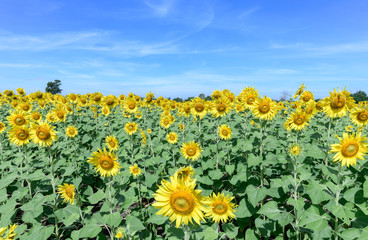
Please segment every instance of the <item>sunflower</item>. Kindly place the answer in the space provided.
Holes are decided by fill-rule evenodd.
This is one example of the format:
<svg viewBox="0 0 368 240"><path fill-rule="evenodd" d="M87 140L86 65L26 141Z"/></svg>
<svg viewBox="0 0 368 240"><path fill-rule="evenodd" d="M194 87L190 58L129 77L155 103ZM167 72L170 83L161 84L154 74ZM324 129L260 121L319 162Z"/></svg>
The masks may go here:
<svg viewBox="0 0 368 240"><path fill-rule="evenodd" d="M180 123L179 122L178 126L180 130L180 131L184 131L185 127L185 125Z"/></svg>
<svg viewBox="0 0 368 240"><path fill-rule="evenodd" d="M340 141L340 143L334 144L331 145L331 153L336 153L333 158L334 163L335 162L342 162L342 166L348 165L348 168L351 164L356 166L356 160L357 158L361 160L365 159L364 158L364 155L367 153L368 149L368 143L363 142L367 140L365 136L361 136L361 133L352 133L351 135L347 133L343 133L343 138L341 138L337 136Z"/></svg>
<svg viewBox="0 0 368 240"><path fill-rule="evenodd" d="M117 138L114 136L109 136L111 135L107 136L105 141L106 141L107 146L109 149L110 150L117 151L119 147L119 144Z"/></svg>
<svg viewBox="0 0 368 240"><path fill-rule="evenodd" d="M146 97L144 99L145 104L148 106L149 106L153 103L154 93L151 93L151 91L148 93L146 93Z"/></svg>
<svg viewBox="0 0 368 240"><path fill-rule="evenodd" d="M95 167L96 172L99 172L102 177L108 176L106 177L114 176L118 174L121 167L118 161L117 160L116 154L112 153L110 149L110 152L107 152L105 146L103 150L99 149L95 152L92 153L92 157L89 158L87 162L92 163Z"/></svg>
<svg viewBox="0 0 368 240"><path fill-rule="evenodd" d="M56 123L58 120L58 119L55 114L54 112L49 112L46 116L46 120L52 123Z"/></svg>
<svg viewBox="0 0 368 240"><path fill-rule="evenodd" d="M149 128L148 130L147 128L147 134L151 134L152 132L153 131Z"/></svg>
<svg viewBox="0 0 368 240"><path fill-rule="evenodd" d="M171 126L172 122L171 118L169 117L163 117L165 118L161 118L160 123L161 126L167 129Z"/></svg>
<svg viewBox="0 0 368 240"><path fill-rule="evenodd" d="M367 125L368 123L368 110L365 108L356 108L350 112L350 116L351 122L358 126L358 127Z"/></svg>
<svg viewBox="0 0 368 240"><path fill-rule="evenodd" d="M67 137L74 138L78 133L78 129L74 126L68 126L65 131Z"/></svg>
<svg viewBox="0 0 368 240"><path fill-rule="evenodd" d="M186 181L184 184L180 184L174 177L170 177L170 181L165 180L161 181L161 186L157 186L160 188L153 195L156 201L156 202L151 205L160 210L155 214L159 215L168 216L171 222L177 221L175 222L176 228L179 228L182 223L188 226L189 222L193 224L193 220L200 225L201 220L204 220L203 213L205 209L203 203L203 199L201 195L201 190L195 189L196 185L195 179L190 181Z"/></svg>
<svg viewBox="0 0 368 240"><path fill-rule="evenodd" d="M54 111L54 114L57 120L58 121L63 122L67 121L66 120L67 113L62 109L58 109Z"/></svg>
<svg viewBox="0 0 368 240"><path fill-rule="evenodd" d="M294 157L296 157L300 155L301 155L301 154L303 150L301 145L297 143L294 143L290 145L288 151L289 149L289 154Z"/></svg>
<svg viewBox="0 0 368 240"><path fill-rule="evenodd" d="M204 212L206 217L210 218L216 223L222 222L226 222L230 219L235 218L234 212L235 212L234 208L238 207L237 206L236 204L231 202L235 197L231 197L228 195L225 196L224 193L217 193L219 194L212 193L212 197L211 194L204 202L207 207Z"/></svg>
<svg viewBox="0 0 368 240"><path fill-rule="evenodd" d="M166 140L167 138L167 140L170 144L174 144L178 142L178 134L174 132L170 132L167 136Z"/></svg>
<svg viewBox="0 0 368 240"><path fill-rule="evenodd" d="M222 97L222 93L218 90L214 90L211 95L211 98L214 100L218 99Z"/></svg>
<svg viewBox="0 0 368 240"><path fill-rule="evenodd" d="M176 171L173 176L180 183L185 183L187 181L191 181L194 174L194 169L190 166L186 167L183 167Z"/></svg>
<svg viewBox="0 0 368 240"><path fill-rule="evenodd" d="M9 136L10 142L19 146L22 146L28 144L30 140L30 131L28 127L26 126L22 126L20 127L16 127L11 129L9 133Z"/></svg>
<svg viewBox="0 0 368 240"><path fill-rule="evenodd" d="M192 98L191 105L192 103L191 112L193 116L197 116L202 119L207 113L208 106L207 105L205 101L205 100L202 99L198 97L193 99Z"/></svg>
<svg viewBox="0 0 368 240"><path fill-rule="evenodd" d="M70 184L64 183L64 185L60 185L58 186L58 190L57 192L62 195L60 196L63 198L63 202L68 203L66 202L70 202L70 204L74 204L75 202L75 186L72 184Z"/></svg>
<svg viewBox="0 0 368 240"><path fill-rule="evenodd" d="M252 112L255 117L258 118L266 120L272 120L275 116L277 112L277 103L275 102L270 98L265 96L266 97L260 98L258 98L253 105L253 106L251 109Z"/></svg>
<svg viewBox="0 0 368 240"><path fill-rule="evenodd" d="M117 98L113 95L112 96L111 94L103 98L103 105L104 105L109 108L110 108L110 109L115 107L118 103L118 102Z"/></svg>
<svg viewBox="0 0 368 240"><path fill-rule="evenodd" d="M30 119L35 122L37 122L41 120L42 120L42 115L38 112L32 112L30 115Z"/></svg>
<svg viewBox="0 0 368 240"><path fill-rule="evenodd" d="M252 107L259 95L258 92L259 91L253 88L255 87L250 88L248 87L244 89L243 89L241 94L243 94L243 99L244 107L247 109L251 109Z"/></svg>
<svg viewBox="0 0 368 240"><path fill-rule="evenodd" d="M199 143L194 143L196 142L192 141L188 143L183 143L180 150L184 158L187 159L195 161L196 160L200 157L202 149L201 148L199 145Z"/></svg>
<svg viewBox="0 0 368 240"><path fill-rule="evenodd" d="M138 164L135 164L129 167L130 174L131 173L133 176L135 178L142 174L142 173L141 169L136 165Z"/></svg>
<svg viewBox="0 0 368 240"><path fill-rule="evenodd" d="M349 125L345 127L345 131L350 132L352 132L353 128L353 126Z"/></svg>
<svg viewBox="0 0 368 240"><path fill-rule="evenodd" d="M229 100L226 98L221 98L213 102L212 110L213 116L214 117L222 117L229 113L231 105L230 104Z"/></svg>
<svg viewBox="0 0 368 240"><path fill-rule="evenodd" d="M106 116L108 116L110 113L110 108L106 107L103 107L101 110L102 114Z"/></svg>
<svg viewBox="0 0 368 240"><path fill-rule="evenodd" d="M134 98L128 98L130 99L126 99L124 106L125 112L129 113L130 114L135 113L138 109L138 105Z"/></svg>
<svg viewBox="0 0 368 240"><path fill-rule="evenodd" d="M6 129L6 125L2 122L0 122L0 133L4 132Z"/></svg>
<svg viewBox="0 0 368 240"><path fill-rule="evenodd" d="M326 115L331 118L340 117L345 116L350 108L352 108L354 104L354 99L351 97L349 92L345 90L345 87L341 93L340 89L338 93L334 88L334 92L330 92L330 96L325 98L323 101L323 110Z"/></svg>
<svg viewBox="0 0 368 240"><path fill-rule="evenodd" d="M24 103L22 103L17 106L17 107L20 111L29 112L32 110L32 105L26 102Z"/></svg>
<svg viewBox="0 0 368 240"><path fill-rule="evenodd" d="M15 224L11 225L9 225L9 229L6 235L5 233L8 227L0 227L0 240L12 240L19 234L15 233L15 230L18 226Z"/></svg>
<svg viewBox="0 0 368 240"><path fill-rule="evenodd" d="M25 89L21 88L17 88L16 90L19 95L25 95L26 93L25 94Z"/></svg>
<svg viewBox="0 0 368 240"><path fill-rule="evenodd" d="M304 130L306 126L309 125L310 117L309 115L308 115L303 111L299 109L298 110L290 115L286 121L287 123L283 126L287 126L286 130L287 129L289 131L293 130L298 131Z"/></svg>
<svg viewBox="0 0 368 240"><path fill-rule="evenodd" d="M28 125L29 121L29 117L25 112L21 111L14 111L12 112L11 112L10 116L7 117L8 122L11 127L19 127L24 125Z"/></svg>
<svg viewBox="0 0 368 240"><path fill-rule="evenodd" d="M35 144L40 144L38 145L42 147L45 146L50 146L54 143L52 142L57 140L56 132L57 133L54 129L55 127L53 126L52 128L46 121L44 122L39 122L38 124L34 124L30 133L32 139Z"/></svg>
<svg viewBox="0 0 368 240"><path fill-rule="evenodd" d="M137 132L138 128L138 124L133 122L128 122L127 124L126 122L125 128L124 128L127 133L127 134L132 135L136 132Z"/></svg>
<svg viewBox="0 0 368 240"><path fill-rule="evenodd" d="M300 95L303 93L305 87L304 84L304 82L298 89L295 93L294 95L294 99L295 99Z"/></svg>
<svg viewBox="0 0 368 240"><path fill-rule="evenodd" d="M221 139L226 140L232 139L231 138L231 133L232 131L230 127L229 127L225 124L224 124L220 126L218 130L218 133Z"/></svg>
<svg viewBox="0 0 368 240"><path fill-rule="evenodd" d="M310 91L306 91L302 93L299 98L300 101L306 104L307 103L311 100L313 101L314 99L313 93Z"/></svg>
<svg viewBox="0 0 368 240"><path fill-rule="evenodd" d="M115 234L115 238L119 238L117 239L121 238L124 238L126 235L125 229L123 228L119 228L117 231L116 236Z"/></svg>

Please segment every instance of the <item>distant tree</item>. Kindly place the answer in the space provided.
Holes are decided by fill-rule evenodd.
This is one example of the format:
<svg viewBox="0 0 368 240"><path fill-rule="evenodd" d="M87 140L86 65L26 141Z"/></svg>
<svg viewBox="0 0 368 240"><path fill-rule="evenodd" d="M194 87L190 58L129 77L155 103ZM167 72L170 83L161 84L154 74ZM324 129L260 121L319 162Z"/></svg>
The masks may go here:
<svg viewBox="0 0 368 240"><path fill-rule="evenodd" d="M59 80L55 80L51 82L48 82L45 90L47 92L49 92L53 94L61 93L62 91L62 89L60 89L61 81Z"/></svg>
<svg viewBox="0 0 368 240"><path fill-rule="evenodd" d="M283 91L281 94L280 100L278 101L283 101L288 100L290 95L288 91Z"/></svg>
<svg viewBox="0 0 368 240"><path fill-rule="evenodd" d="M205 100L209 101L212 100L211 96L206 96Z"/></svg>
<svg viewBox="0 0 368 240"><path fill-rule="evenodd" d="M177 97L173 99L174 101L179 102L183 102L183 99L178 97Z"/></svg>
<svg viewBox="0 0 368 240"><path fill-rule="evenodd" d="M187 97L189 98L185 99L185 101L190 101L195 97Z"/></svg>
<svg viewBox="0 0 368 240"><path fill-rule="evenodd" d="M206 97L204 93L200 93L202 94L199 94L199 98L204 99Z"/></svg>
<svg viewBox="0 0 368 240"><path fill-rule="evenodd" d="M351 95L357 103L361 101L368 101L368 97L366 93L365 92L360 90L361 91L358 91L355 93Z"/></svg>

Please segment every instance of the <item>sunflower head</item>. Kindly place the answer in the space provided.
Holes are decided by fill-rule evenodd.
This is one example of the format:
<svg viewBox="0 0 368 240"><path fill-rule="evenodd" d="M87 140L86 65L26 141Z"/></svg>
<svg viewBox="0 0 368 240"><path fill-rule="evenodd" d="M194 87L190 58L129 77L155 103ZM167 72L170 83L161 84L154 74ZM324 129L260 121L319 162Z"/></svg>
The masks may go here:
<svg viewBox="0 0 368 240"><path fill-rule="evenodd" d="M68 203L66 202L70 202L70 204L74 204L75 202L75 186L73 184L69 184L65 183L63 185L59 185L58 188L58 193L61 194L62 199L63 197L63 202Z"/></svg>
<svg viewBox="0 0 368 240"><path fill-rule="evenodd" d="M231 133L232 131L230 127L225 124L224 124L220 126L218 130L218 133L221 139L226 140L232 139L231 138Z"/></svg>
<svg viewBox="0 0 368 240"><path fill-rule="evenodd" d="M302 154L303 153L303 149L301 145L297 143L294 143L290 145L288 150L290 155L294 157L296 157Z"/></svg>
<svg viewBox="0 0 368 240"><path fill-rule="evenodd" d="M118 161L117 160L116 154L112 153L111 151L107 152L105 148L103 150L99 149L95 152L92 153L92 157L89 158L87 162L93 164L97 173L98 171L101 175L103 177L108 176L106 177L114 176L118 174L121 167Z"/></svg>
<svg viewBox="0 0 368 240"><path fill-rule="evenodd" d="M41 121L37 124L34 124L30 133L33 141L36 144L40 144L38 145L42 147L46 146L50 146L54 143L53 142L57 140L56 131L53 129L56 127L52 126L52 128L46 121L42 122Z"/></svg>
<svg viewBox="0 0 368 240"><path fill-rule="evenodd" d="M357 108L353 109L350 113L350 116L351 122L360 127L361 126L363 127L367 125L368 123L368 112L367 108L363 107L365 108Z"/></svg>
<svg viewBox="0 0 368 240"><path fill-rule="evenodd" d="M356 167L356 159L364 160L364 156L368 151L368 145L366 137L361 135L361 133L353 133L351 134L347 133L343 133L343 138L338 137L341 143L333 144L331 146L331 153L335 153L333 160L335 162L341 162L342 166L348 165L346 166L355 165Z"/></svg>
<svg viewBox="0 0 368 240"><path fill-rule="evenodd" d="M334 92L330 92L330 96L325 98L323 101L323 110L328 117L333 118L337 117L341 117L347 114L348 109L352 108L354 105L354 100L351 96L349 92L344 89L342 92L340 89L338 93L334 88Z"/></svg>
<svg viewBox="0 0 368 240"><path fill-rule="evenodd" d="M107 147L111 150L117 151L119 147L119 144L117 138L114 136L109 136L111 135L107 136L105 142L106 140L106 143Z"/></svg>
<svg viewBox="0 0 368 240"><path fill-rule="evenodd" d="M137 133L138 128L138 124L133 122L128 122L127 124L126 122L125 128L124 128L128 135L133 135L136 131Z"/></svg>
<svg viewBox="0 0 368 240"><path fill-rule="evenodd" d="M183 143L180 150L184 158L195 161L196 160L200 157L202 149L201 148L199 145L199 143L194 143L196 142L192 141L188 143Z"/></svg>
<svg viewBox="0 0 368 240"><path fill-rule="evenodd" d="M140 168L139 168L137 164L135 164L129 167L130 173L131 174L132 174L134 178L135 178L142 174L142 172Z"/></svg>
<svg viewBox="0 0 368 240"><path fill-rule="evenodd" d="M166 140L167 138L167 140L170 144L174 144L178 142L178 134L174 132L170 132L167 136Z"/></svg>
<svg viewBox="0 0 368 240"><path fill-rule="evenodd" d="M11 112L10 116L7 117L8 122L11 127L18 127L23 126L28 124L29 120L29 116L23 111L15 111Z"/></svg>
<svg viewBox="0 0 368 240"><path fill-rule="evenodd" d="M183 183L187 181L191 181L194 174L194 169L190 166L186 167L183 167L176 171L173 176L175 177L173 178L177 180L176 181Z"/></svg>
<svg viewBox="0 0 368 240"><path fill-rule="evenodd" d="M275 116L277 112L277 103L275 102L271 99L265 96L266 97L260 98L258 98L252 106L251 110L252 110L253 115L257 118L267 120L272 120Z"/></svg>
<svg viewBox="0 0 368 240"><path fill-rule="evenodd" d="M234 212L237 210L233 209L237 207L237 205L231 202L235 197L231 197L228 195L225 196L224 193L219 193L217 194L213 193L212 195L207 198L206 197L205 204L207 207L205 210L205 216L212 219L212 221L217 223L222 222L226 222L230 219L235 218Z"/></svg>
<svg viewBox="0 0 368 240"><path fill-rule="evenodd" d="M9 133L9 136L10 142L19 146L22 146L28 144L30 140L30 131L28 127L26 126L22 126L20 127L16 127L11 129Z"/></svg>
<svg viewBox="0 0 368 240"><path fill-rule="evenodd" d="M66 136L72 138L74 138L77 134L78 136L78 129L74 126L68 126L65 131Z"/></svg>

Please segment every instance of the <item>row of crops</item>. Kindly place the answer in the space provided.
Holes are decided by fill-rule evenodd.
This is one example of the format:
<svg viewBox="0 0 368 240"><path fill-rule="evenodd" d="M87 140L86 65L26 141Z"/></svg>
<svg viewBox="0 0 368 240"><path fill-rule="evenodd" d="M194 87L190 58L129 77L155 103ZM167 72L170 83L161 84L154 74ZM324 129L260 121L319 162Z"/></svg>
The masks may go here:
<svg viewBox="0 0 368 240"><path fill-rule="evenodd" d="M347 90L334 90L325 98L316 102L312 92L306 90L303 84L289 101L277 102L265 96L259 96L257 89L246 87L237 96L228 90L214 91L210 101L199 98L184 102L177 102L149 93L143 98L133 94L115 96L98 93L61 95L39 92L27 94L19 87L16 92L5 90L0 96L0 239L206 239L368 239L368 164L364 157L368 150L367 135L368 110L364 102L356 104Z"/></svg>

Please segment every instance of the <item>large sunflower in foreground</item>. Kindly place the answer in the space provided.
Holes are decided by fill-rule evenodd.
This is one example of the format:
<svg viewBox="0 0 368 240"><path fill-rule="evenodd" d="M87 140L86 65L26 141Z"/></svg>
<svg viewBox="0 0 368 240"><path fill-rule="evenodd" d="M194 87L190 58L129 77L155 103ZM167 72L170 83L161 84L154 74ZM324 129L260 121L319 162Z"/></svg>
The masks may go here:
<svg viewBox="0 0 368 240"><path fill-rule="evenodd" d="M367 153L368 149L368 143L364 142L367 140L365 136L361 136L361 133L354 134L343 133L343 138L337 137L340 141L340 143L334 144L331 145L331 153L336 153L333 158L334 163L335 162L339 162L341 161L342 166L348 165L348 168L351 164L356 166L356 160L357 158L361 160L365 159L364 158L364 155Z"/></svg>
<svg viewBox="0 0 368 240"><path fill-rule="evenodd" d="M200 221L204 220L203 213L205 209L203 203L203 199L201 195L201 190L195 189L196 185L195 179L191 181L187 181L184 183L179 183L175 177L171 177L169 182L165 180L161 181L161 185L154 195L156 202L151 205L160 210L155 214L169 217L171 222L177 221L175 222L176 228L179 228L182 223L188 225L190 221L193 225L193 220L200 225Z"/></svg>
<svg viewBox="0 0 368 240"><path fill-rule="evenodd" d="M350 116L351 122L360 127L360 126L364 126L368 124L368 110L365 108L356 108L350 112Z"/></svg>
<svg viewBox="0 0 368 240"><path fill-rule="evenodd" d="M334 92L330 92L330 96L326 97L323 101L323 110L326 115L331 118L340 117L344 116L347 114L348 110L354 106L354 99L351 97L349 92L344 89L343 90L342 92L340 89L338 93L334 88Z"/></svg>
<svg viewBox="0 0 368 240"><path fill-rule="evenodd" d="M9 133L9 136L10 142L19 146L22 146L28 144L30 140L30 132L28 127L26 126L22 126L20 127L16 127L11 129Z"/></svg>
<svg viewBox="0 0 368 240"><path fill-rule="evenodd" d="M63 202L68 203L66 202L70 202L70 204L74 204L75 202L75 186L72 184L70 184L64 183L64 185L59 185L58 188L58 193L61 194L62 199L63 197Z"/></svg>
<svg viewBox="0 0 368 240"><path fill-rule="evenodd" d="M195 161L196 160L200 157L202 149L201 148L199 145L199 143L194 143L196 142L192 141L188 143L183 143L180 150L184 158L187 159Z"/></svg>
<svg viewBox="0 0 368 240"><path fill-rule="evenodd" d="M219 193L217 194L213 193L211 197L210 195L204 202L207 207L205 210L205 216L211 218L212 218L213 222L217 223L222 222L226 222L229 220L227 219L235 218L234 212L235 212L234 208L238 206L236 204L231 202L235 197L229 197L229 195L224 196L224 193Z"/></svg>
<svg viewBox="0 0 368 240"><path fill-rule="evenodd" d="M54 129L56 127L52 126L52 128L45 120L44 122L40 121L38 124L34 124L31 131L30 130L30 134L34 143L37 144L42 147L45 146L50 146L54 143L52 142L57 140L56 132L57 133Z"/></svg>
<svg viewBox="0 0 368 240"><path fill-rule="evenodd" d="M254 116L257 118L265 120L272 120L275 116L277 112L277 103L275 102L270 98L266 96L262 98L258 98L252 106L251 110Z"/></svg>
<svg viewBox="0 0 368 240"><path fill-rule="evenodd" d="M106 151L106 148L102 149L104 150L99 149L95 152L92 153L92 157L89 158L87 162L93 164L97 173L98 171L101 175L103 177L108 176L106 177L114 176L118 174L121 167L118 161L117 160L116 154L112 153L111 151L109 152Z"/></svg>

